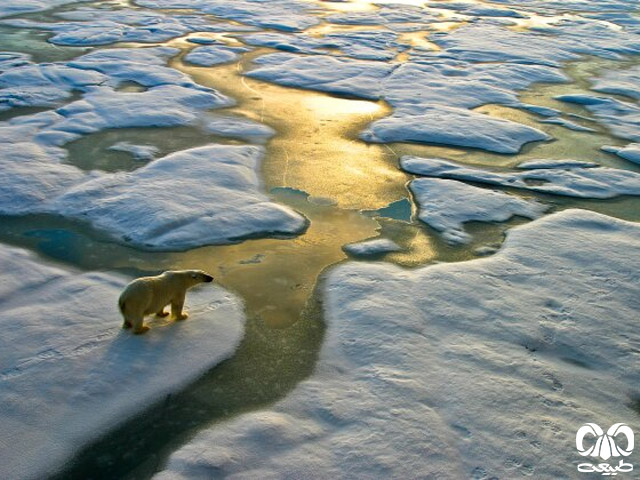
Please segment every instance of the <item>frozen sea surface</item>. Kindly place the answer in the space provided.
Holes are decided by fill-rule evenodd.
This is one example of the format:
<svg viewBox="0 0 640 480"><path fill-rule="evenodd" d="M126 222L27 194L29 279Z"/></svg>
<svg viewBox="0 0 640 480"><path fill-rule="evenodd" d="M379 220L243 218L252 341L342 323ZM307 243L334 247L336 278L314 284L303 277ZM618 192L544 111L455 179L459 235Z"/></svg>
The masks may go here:
<svg viewBox="0 0 640 480"><path fill-rule="evenodd" d="M327 329L316 372L284 400L269 409L240 416L202 432L170 457L167 467L154 479L208 479L214 475L238 478L486 478L494 476L513 478L564 478L576 476L576 464L583 460L574 449L575 431L585 422L595 419L607 425L636 418L629 396L640 379L638 370L629 367L637 356L638 324L637 272L640 267L640 226L581 210L568 210L511 230L504 246L493 258L407 270L383 263L347 263L330 271L325 285Z"/></svg>
<svg viewBox="0 0 640 480"><path fill-rule="evenodd" d="M535 191L580 198L605 199L623 195L640 195L640 174L626 170L601 167L569 160L526 162L522 168L512 171L489 170L458 164L444 159L403 156L400 162L404 170L419 175L495 185L504 187Z"/></svg>
<svg viewBox="0 0 640 480"><path fill-rule="evenodd" d="M441 232L446 240L451 244L468 243L472 238L464 229L463 224L470 221L485 222L497 222L506 221L515 215L534 219L542 215L548 207L534 201L529 201L510 194L469 185L459 181L435 178L420 178L410 182L410 188L419 206L419 219Z"/></svg>
<svg viewBox="0 0 640 480"><path fill-rule="evenodd" d="M242 301L220 287L203 287L188 294L186 304L192 315L187 321L178 323L157 319L148 334L136 336L121 328L122 320L117 307L117 299L123 287L130 279L113 273L85 272L45 264L36 256L14 247L0 246L0 265L3 273L0 285L0 304L2 308L0 347L0 429L3 433L0 442L0 478L45 478L71 458L79 446L97 439L111 428L143 410L150 404L178 391L207 370L233 354L243 335L244 316Z"/></svg>

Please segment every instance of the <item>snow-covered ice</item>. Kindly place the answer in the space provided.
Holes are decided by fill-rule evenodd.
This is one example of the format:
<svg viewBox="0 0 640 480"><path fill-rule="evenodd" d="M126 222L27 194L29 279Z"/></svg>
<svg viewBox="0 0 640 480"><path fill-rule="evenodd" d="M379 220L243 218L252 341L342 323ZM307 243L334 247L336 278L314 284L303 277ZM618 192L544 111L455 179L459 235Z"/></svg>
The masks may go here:
<svg viewBox="0 0 640 480"><path fill-rule="evenodd" d="M124 242L148 249L183 250L203 245L228 243L267 234L289 236L302 233L307 227L307 219L287 207L274 203L261 191L257 172L263 156L263 149L254 146L208 145L168 155L132 172L104 175L71 188L60 196L45 203L42 210L89 222L95 227Z"/></svg>
<svg viewBox="0 0 640 480"><path fill-rule="evenodd" d="M358 257L368 257L380 255L401 250L401 247L392 240L385 238L374 238L376 239L366 240L361 242L344 245L343 250L349 254Z"/></svg>
<svg viewBox="0 0 640 480"><path fill-rule="evenodd" d="M583 165L570 160L531 162L520 165L520 169L512 171L487 170L455 163L444 159L403 156L400 162L402 168L411 173L425 176L488 184L580 198L601 199L613 198L622 195L640 195L640 174L626 170L595 166L591 164Z"/></svg>
<svg viewBox="0 0 640 480"><path fill-rule="evenodd" d="M52 198L79 182L86 180L87 174L72 166L59 163L66 157L66 153L63 149L53 146L39 144L28 140L33 134L33 127L26 125L0 126L0 143L2 150L0 157L0 168L3 172L0 178L0 213L4 214L19 215L28 213L48 199Z"/></svg>
<svg viewBox="0 0 640 480"><path fill-rule="evenodd" d="M3 0L0 6L0 18L25 13L32 13L45 10L72 3L75 3L79 0Z"/></svg>
<svg viewBox="0 0 640 480"><path fill-rule="evenodd" d="M382 263L347 262L331 271L324 287L327 328L316 371L285 399L270 408L238 416L202 432L175 453L155 480L207 479L213 476L240 478L440 478L574 478L577 464L585 460L575 450L575 431L588 420L606 425L638 418L630 404L640 378L634 344L639 342L637 281L640 264L640 226L582 210L568 210L511 230L502 249L494 256L464 263L442 264L410 270Z"/></svg>
<svg viewBox="0 0 640 480"><path fill-rule="evenodd" d="M314 3L301 0L271 0L267 2L251 0L235 0L231 3L227 0L136 0L136 4L143 7L162 9L193 9L225 19L235 21L252 26L290 32L301 31L321 23L321 19L308 13L314 8Z"/></svg>
<svg viewBox="0 0 640 480"><path fill-rule="evenodd" d="M598 92L610 94L623 95L640 101L640 66L635 66L628 69L620 71L605 71L600 78L594 79L591 89Z"/></svg>
<svg viewBox="0 0 640 480"><path fill-rule="evenodd" d="M210 115L201 127L205 132L220 135L226 137L239 138L259 143L263 143L277 133L270 127L266 125L246 118L226 115Z"/></svg>
<svg viewBox="0 0 640 480"><path fill-rule="evenodd" d="M374 30L372 31L363 31L332 33L319 37L302 33L298 34L288 34L273 32L263 32L242 36L243 41L251 45L273 48L284 51L306 54L328 54L330 50L337 49L342 51L346 56L364 60L392 60L401 51L409 47L396 42L397 34L382 30Z"/></svg>
<svg viewBox="0 0 640 480"><path fill-rule="evenodd" d="M640 143L632 143L623 147L609 146L602 146L601 149L602 150L609 153L614 153L620 157L635 163L640 164Z"/></svg>
<svg viewBox="0 0 640 480"><path fill-rule="evenodd" d="M583 132L596 132L594 129L560 117L556 117L554 118L548 118L539 120L540 123L553 124L562 126L571 130Z"/></svg>
<svg viewBox="0 0 640 480"><path fill-rule="evenodd" d="M640 106L634 103L619 100L612 98L582 94L567 94L554 97L559 101L581 105L593 113L594 113L598 120L604 123L611 131L615 136L632 141L640 141Z"/></svg>
<svg viewBox="0 0 640 480"><path fill-rule="evenodd" d="M159 43L194 32L243 31L252 31L251 27L240 28L236 25L228 24L215 24L198 15L171 15L140 9L99 9L86 7L59 13L55 15L68 21L59 20L55 22L41 22L20 18L1 20L0 24L23 29L36 29L53 32L48 42L64 46L99 46L122 42Z"/></svg>
<svg viewBox="0 0 640 480"><path fill-rule="evenodd" d="M419 206L419 219L441 232L444 238L451 244L469 243L472 237L464 230L464 223L473 221L492 222L503 222L516 215L533 219L542 215L547 208L543 205L533 201L528 201L516 196L501 192L473 186L454 180L434 178L420 178L410 182L410 188Z"/></svg>
<svg viewBox="0 0 640 480"><path fill-rule="evenodd" d="M0 75L0 111L7 110L17 107L38 107L53 106L70 97L73 91L86 92L92 87L99 85L107 80L106 76L96 71L78 69L62 64L33 64L23 59L19 64L10 65Z"/></svg>
<svg viewBox="0 0 640 480"><path fill-rule="evenodd" d="M524 144L535 141L550 140L550 136L540 130L514 122L492 117L464 109L439 105L423 106L419 115L396 114L373 123L361 134L361 138L368 142L382 143L404 141L440 144L481 149L501 153L518 153Z"/></svg>
<svg viewBox="0 0 640 480"><path fill-rule="evenodd" d="M429 38L443 50L435 52L423 52L423 54L435 57L448 57L471 62L501 62L545 65L559 67L565 62L578 59L582 55L591 55L622 60L627 55L640 53L640 41L633 35L629 35L621 29L612 28L597 21L582 18L569 20L565 18L545 27L539 27L526 31L518 31L498 25L491 21L480 21L468 24L449 32L436 32Z"/></svg>
<svg viewBox="0 0 640 480"><path fill-rule="evenodd" d="M288 53L276 53L257 58L254 62L258 67L246 73L247 76L283 85L340 94L353 95L368 99L377 99L381 96L382 90L381 84L384 78L393 70L393 66L382 62L366 61L338 58L326 55L306 56L301 56Z"/></svg>
<svg viewBox="0 0 640 480"><path fill-rule="evenodd" d="M195 65L207 67L234 61L239 59L239 53L248 50L240 47L227 47L214 45L216 46L203 46L192 49L184 58L185 61Z"/></svg>
<svg viewBox="0 0 640 480"><path fill-rule="evenodd" d="M70 459L79 447L97 439L111 428L141 412L150 404L180 390L204 372L233 354L243 335L244 315L241 300L219 287L206 286L189 292L186 303L191 315L188 321L177 323L157 320L147 335L137 336L121 329L122 319L117 308L117 300L122 288L130 279L115 274L92 272L88 273L46 264L32 254L14 247L0 246L0 267L3 273L0 289L2 335L0 339L0 453L0 477L5 478L45 478Z"/></svg>

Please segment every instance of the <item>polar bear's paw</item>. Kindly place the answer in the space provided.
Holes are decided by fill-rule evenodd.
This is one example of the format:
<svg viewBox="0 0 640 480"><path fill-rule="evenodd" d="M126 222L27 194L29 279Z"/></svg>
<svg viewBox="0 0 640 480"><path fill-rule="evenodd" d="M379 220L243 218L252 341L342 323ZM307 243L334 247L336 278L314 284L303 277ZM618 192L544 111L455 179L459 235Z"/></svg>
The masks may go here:
<svg viewBox="0 0 640 480"><path fill-rule="evenodd" d="M133 333L139 335L139 334L143 334L149 330L150 328L147 326L142 326L141 328L135 329Z"/></svg>
<svg viewBox="0 0 640 480"><path fill-rule="evenodd" d="M156 313L156 316L159 317L165 317L169 315L169 312L168 312L163 309L163 310L160 311Z"/></svg>
<svg viewBox="0 0 640 480"><path fill-rule="evenodd" d="M186 320L188 318L189 314L185 312L183 312L181 313L175 317L175 320L178 321Z"/></svg>

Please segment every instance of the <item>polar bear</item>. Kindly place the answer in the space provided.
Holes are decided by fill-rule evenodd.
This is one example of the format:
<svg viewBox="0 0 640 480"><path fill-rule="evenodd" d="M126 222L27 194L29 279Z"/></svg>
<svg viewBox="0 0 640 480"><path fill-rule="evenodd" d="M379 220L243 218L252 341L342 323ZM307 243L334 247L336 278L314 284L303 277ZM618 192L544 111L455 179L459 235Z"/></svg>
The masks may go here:
<svg viewBox="0 0 640 480"><path fill-rule="evenodd" d="M170 314L163 309L167 304L171 304L171 310L172 318L176 320L185 320L188 315L182 311L187 289L204 282L213 282L212 276L200 270L182 270L178 271L167 271L157 276L142 277L130 282L119 297L119 308L124 318L123 328L133 328L134 334L141 334L149 330L149 327L143 325L144 316L152 314L162 317Z"/></svg>

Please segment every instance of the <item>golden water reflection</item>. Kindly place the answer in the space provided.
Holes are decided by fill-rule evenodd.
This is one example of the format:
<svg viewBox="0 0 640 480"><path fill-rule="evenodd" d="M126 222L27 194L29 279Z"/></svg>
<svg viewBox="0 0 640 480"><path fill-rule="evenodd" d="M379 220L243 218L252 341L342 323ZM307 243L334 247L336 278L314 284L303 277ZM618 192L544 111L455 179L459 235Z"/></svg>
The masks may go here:
<svg viewBox="0 0 640 480"><path fill-rule="evenodd" d="M246 56L240 63L210 68L195 67L176 60L172 66L191 75L201 84L213 87L238 100L238 105L226 111L248 117L273 127L278 133L268 145L268 160L264 164L262 173L267 189L275 187L289 187L304 191L313 197L327 199L346 209L377 209L407 196L405 185L410 177L398 170L395 155L382 145L370 145L358 140L358 134L369 123L390 114L391 108L382 102L374 102L333 97L326 94L275 85L242 76L243 72L249 69L251 59L266 52L263 48Z"/></svg>

